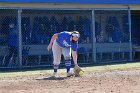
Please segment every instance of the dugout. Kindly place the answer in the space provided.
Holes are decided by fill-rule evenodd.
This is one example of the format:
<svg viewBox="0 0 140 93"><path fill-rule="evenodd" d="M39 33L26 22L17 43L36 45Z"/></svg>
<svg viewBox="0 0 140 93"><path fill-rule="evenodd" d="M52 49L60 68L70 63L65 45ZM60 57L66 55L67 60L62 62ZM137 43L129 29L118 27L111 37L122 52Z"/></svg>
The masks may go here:
<svg viewBox="0 0 140 93"><path fill-rule="evenodd" d="M80 65L89 64L97 64L117 62L126 62L130 61L135 60L136 57L134 57L135 53L133 45L135 45L133 42L133 34L131 31L131 15L136 14L133 9L137 8L140 2L135 2L135 5L131 2L122 2L118 4L119 1L112 1L110 4L102 0L102 2L83 0L81 2L73 1L66 1L62 2L58 1L29 1L30 0L24 1L19 1L13 0L9 1L1 2L0 5L0 40L1 38L0 45L0 68L18 67L51 66L53 60L52 56L52 52L47 51L47 46L52 35L59 32L67 30L69 31L76 30L80 31L81 37L79 41L78 56L78 61ZM12 22L16 24L17 34L17 49L16 54L13 58L12 63L8 66L4 66L5 63L10 52L8 47L9 27L9 23ZM63 55L61 65L64 65Z"/></svg>

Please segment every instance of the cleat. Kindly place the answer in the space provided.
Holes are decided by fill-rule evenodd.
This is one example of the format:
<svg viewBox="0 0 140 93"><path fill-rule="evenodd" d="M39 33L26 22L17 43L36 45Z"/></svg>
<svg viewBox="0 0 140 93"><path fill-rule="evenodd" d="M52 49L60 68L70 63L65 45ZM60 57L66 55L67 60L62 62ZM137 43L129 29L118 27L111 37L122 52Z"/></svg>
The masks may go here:
<svg viewBox="0 0 140 93"><path fill-rule="evenodd" d="M69 72L68 74L67 72L67 77L72 77L73 75L73 74Z"/></svg>
<svg viewBox="0 0 140 93"><path fill-rule="evenodd" d="M52 76L53 77L58 77L57 73L55 71Z"/></svg>

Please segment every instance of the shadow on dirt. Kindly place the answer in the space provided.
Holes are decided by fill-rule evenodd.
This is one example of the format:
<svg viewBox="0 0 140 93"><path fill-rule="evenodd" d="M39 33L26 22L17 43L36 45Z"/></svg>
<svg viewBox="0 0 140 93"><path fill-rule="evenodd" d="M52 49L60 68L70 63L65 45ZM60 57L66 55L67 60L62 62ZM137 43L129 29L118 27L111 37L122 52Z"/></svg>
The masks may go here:
<svg viewBox="0 0 140 93"><path fill-rule="evenodd" d="M49 76L51 77L39 78L35 80L64 80L68 78L69 77L57 77Z"/></svg>

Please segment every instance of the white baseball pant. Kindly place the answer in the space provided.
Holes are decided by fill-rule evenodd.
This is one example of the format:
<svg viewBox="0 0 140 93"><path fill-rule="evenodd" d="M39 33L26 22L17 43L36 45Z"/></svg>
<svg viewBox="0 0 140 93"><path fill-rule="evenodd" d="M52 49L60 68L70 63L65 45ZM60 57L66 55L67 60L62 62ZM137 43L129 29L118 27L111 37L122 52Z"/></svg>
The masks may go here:
<svg viewBox="0 0 140 93"><path fill-rule="evenodd" d="M70 60L71 58L71 48L65 48L61 47L57 44L56 39L53 43L52 49L53 53L53 60L54 58L53 64L55 65L59 65L61 61L61 55L63 54L65 60Z"/></svg>

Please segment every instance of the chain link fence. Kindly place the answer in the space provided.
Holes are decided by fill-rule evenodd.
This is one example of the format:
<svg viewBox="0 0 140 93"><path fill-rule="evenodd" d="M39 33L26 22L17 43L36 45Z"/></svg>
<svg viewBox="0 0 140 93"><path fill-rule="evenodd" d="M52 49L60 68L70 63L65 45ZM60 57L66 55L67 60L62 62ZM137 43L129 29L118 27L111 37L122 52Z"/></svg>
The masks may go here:
<svg viewBox="0 0 140 93"><path fill-rule="evenodd" d="M119 62L117 61L129 60L130 58L130 44L129 42L130 38L128 20L128 11L122 10L102 10L104 11L99 10L95 10L95 37L94 39L93 36L93 21L92 11L90 10L28 10L24 9L21 13L21 24L18 24L18 10L10 9L1 9L0 12L0 48L0 67L19 67L20 65L18 58L20 49L19 46L20 39L19 34L18 25L22 25L21 26L22 49L22 66L51 66L53 62L52 52L51 51L47 51L47 47L53 34L58 33L64 31L72 31L76 30L80 32L80 36L78 48L78 63L81 64L88 64L92 63L94 59L93 56L96 56L96 62L98 63L102 62L115 61ZM96 51L94 51L93 50L93 40L95 39L96 43L95 44ZM62 55L61 61L61 65L64 65L64 59ZM97 55L92 55L94 54L93 51Z"/></svg>
<svg viewBox="0 0 140 93"><path fill-rule="evenodd" d="M128 11L122 10L108 10L100 11L102 10L99 10L95 11L95 27L96 45L97 59L99 62L110 61L116 61L116 62L124 60L130 60L130 44L129 42L130 38L128 18Z"/></svg>
<svg viewBox="0 0 140 93"><path fill-rule="evenodd" d="M81 36L79 41L78 56L78 60L79 64L85 63L87 64L92 60L88 60L89 58L89 53L90 49L88 47L89 43L91 46L92 41L91 20L91 11L70 10L61 10L63 11L57 10L23 10L22 15L22 35L23 49L26 48L24 49L30 52L26 53L25 51L25 55L23 55L24 58L23 65L27 66L42 65L52 65L53 61L52 52L47 51L47 45L48 45L53 34L58 33L64 31L72 31L76 30L79 31ZM63 55L61 61L63 62L60 64L64 64L64 60Z"/></svg>
<svg viewBox="0 0 140 93"><path fill-rule="evenodd" d="M7 9L8 10L2 9L0 11L0 21L1 19L0 24L0 66L3 67L8 67L19 66L18 59L18 50L17 52L18 48L17 46L18 44L18 35L17 20L17 10L13 10Z"/></svg>

